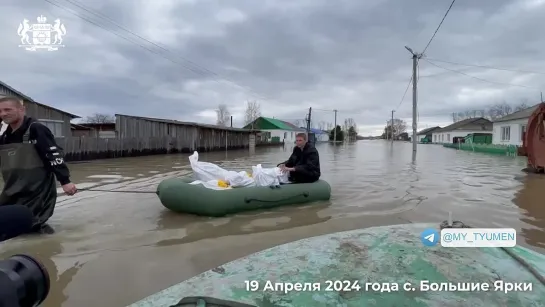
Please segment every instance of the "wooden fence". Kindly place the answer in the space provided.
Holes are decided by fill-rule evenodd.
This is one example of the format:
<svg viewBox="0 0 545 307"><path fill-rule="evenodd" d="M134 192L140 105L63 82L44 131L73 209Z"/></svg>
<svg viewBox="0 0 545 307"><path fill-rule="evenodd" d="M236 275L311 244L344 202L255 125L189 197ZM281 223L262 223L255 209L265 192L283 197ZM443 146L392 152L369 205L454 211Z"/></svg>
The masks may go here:
<svg viewBox="0 0 545 307"><path fill-rule="evenodd" d="M141 156L149 155L175 153L190 153L196 150L200 152L248 148L249 146L249 134L234 134L222 139L216 139L202 138L189 146L185 138L163 137L125 138L109 138L79 137L57 138L57 144L64 149L65 161L80 161L100 159ZM263 142L256 140L256 146L268 146L281 145L284 143L277 143Z"/></svg>

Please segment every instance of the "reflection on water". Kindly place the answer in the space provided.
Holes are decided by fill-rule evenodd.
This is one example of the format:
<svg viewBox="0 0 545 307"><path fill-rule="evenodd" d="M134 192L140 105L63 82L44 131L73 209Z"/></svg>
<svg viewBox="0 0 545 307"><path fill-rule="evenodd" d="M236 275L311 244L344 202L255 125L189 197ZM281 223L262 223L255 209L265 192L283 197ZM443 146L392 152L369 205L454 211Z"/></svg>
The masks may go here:
<svg viewBox="0 0 545 307"><path fill-rule="evenodd" d="M194 242L205 239L227 236L242 235L252 233L257 233L276 230L283 230L325 222L331 218L331 216L320 216L319 212L324 209L327 205L314 204L309 206L299 206L289 211L284 208L280 208L264 213L260 212L248 213L222 218L201 218L198 223L188 224L195 220L195 217L177 214L169 211L163 211L158 220L158 230L170 229L177 228L181 225L185 225L186 234L185 237L162 240L156 243L157 246L167 246Z"/></svg>
<svg viewBox="0 0 545 307"><path fill-rule="evenodd" d="M545 176L532 174L529 174L521 179L523 186L515 195L513 201L521 210L522 215L521 220L528 225L522 228L522 236L526 238L528 244L540 247L545 249L545 241L543 228L545 224L545 199L543 191L545 187Z"/></svg>
<svg viewBox="0 0 545 307"><path fill-rule="evenodd" d="M159 182L168 177L185 175L189 171L188 154L117 159L71 164L73 181L81 187L98 185L107 190L146 190L151 194L114 193L85 191L73 197L60 197L51 224L58 231L53 235L41 237L34 236L12 240L0 245L1 257L21 252L37 255L52 273L53 287L45 306L93 306L124 306L164 288L232 260L272 246L311 236L366 227L413 222L442 222L451 211L454 218L475 227L511 227L517 229L520 243L542 252L545 248L545 213L542 190L545 185L545 177L519 172L527 164L523 158L501 157L454 150L432 145L419 145L416 160L412 160L412 144L403 142L362 141L352 144L322 144L318 146L323 176L332 186L332 199L327 202L245 213L219 218L198 217L172 213L162 206L153 192ZM287 146L200 154L200 160L219 164L228 169L250 171L252 165L261 164L265 167L271 167L287 159L293 149Z"/></svg>

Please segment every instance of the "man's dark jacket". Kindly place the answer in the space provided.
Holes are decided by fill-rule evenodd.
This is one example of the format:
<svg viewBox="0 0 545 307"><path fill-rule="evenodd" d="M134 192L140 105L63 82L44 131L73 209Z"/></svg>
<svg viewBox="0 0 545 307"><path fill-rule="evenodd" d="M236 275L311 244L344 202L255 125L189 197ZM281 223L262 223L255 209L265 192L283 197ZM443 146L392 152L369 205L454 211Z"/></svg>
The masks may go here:
<svg viewBox="0 0 545 307"><path fill-rule="evenodd" d="M319 156L318 152L314 146L308 143L301 149L296 146L288 160L282 163L287 167L293 167L296 173L303 174L307 177L318 179L321 176Z"/></svg>

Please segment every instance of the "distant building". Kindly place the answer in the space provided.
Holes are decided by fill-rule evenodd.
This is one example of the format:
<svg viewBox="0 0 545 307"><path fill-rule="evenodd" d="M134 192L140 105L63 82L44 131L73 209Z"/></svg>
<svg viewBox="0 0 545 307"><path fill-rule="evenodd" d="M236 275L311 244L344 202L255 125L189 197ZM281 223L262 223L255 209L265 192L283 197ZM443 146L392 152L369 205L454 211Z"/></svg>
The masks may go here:
<svg viewBox="0 0 545 307"><path fill-rule="evenodd" d="M477 118L471 118L460 121L440 129L438 129L432 132L433 143L453 143L454 138L464 137L469 134L473 134L475 133L480 134L488 132L492 135L492 127L493 125L491 121L482 117Z"/></svg>
<svg viewBox="0 0 545 307"><path fill-rule="evenodd" d="M441 129L441 127L437 126L433 127L424 129L417 133L417 140L420 142L424 142L426 139L428 142L432 142L433 135L432 135L434 131Z"/></svg>
<svg viewBox="0 0 545 307"><path fill-rule="evenodd" d="M0 97L13 96L22 100L26 108L26 114L30 117L34 118L48 127L56 138L67 137L72 136L70 120L81 117L62 110L43 104L37 102L31 98L13 88L0 80Z"/></svg>
<svg viewBox="0 0 545 307"><path fill-rule="evenodd" d="M311 127L311 132L314 133L316 142L328 142L329 140L329 132L323 130L312 128Z"/></svg>
<svg viewBox="0 0 545 307"><path fill-rule="evenodd" d="M264 117L260 117L243 127L245 129L251 129L260 130L262 133L262 138L268 141L276 142L277 141L292 144L295 142L295 138L296 134L302 132L306 132L306 130L298 127L288 122L272 118Z"/></svg>
<svg viewBox="0 0 545 307"><path fill-rule="evenodd" d="M539 105L540 104L533 106L514 113L510 114L498 119L493 122L493 132L492 143L495 144L514 145L521 146L522 144L523 134L526 130L527 125L530 115L536 110Z"/></svg>
<svg viewBox="0 0 545 307"><path fill-rule="evenodd" d="M116 138L117 136L116 130L115 123L82 123L78 124L72 124L72 136L77 137L85 137L106 138Z"/></svg>

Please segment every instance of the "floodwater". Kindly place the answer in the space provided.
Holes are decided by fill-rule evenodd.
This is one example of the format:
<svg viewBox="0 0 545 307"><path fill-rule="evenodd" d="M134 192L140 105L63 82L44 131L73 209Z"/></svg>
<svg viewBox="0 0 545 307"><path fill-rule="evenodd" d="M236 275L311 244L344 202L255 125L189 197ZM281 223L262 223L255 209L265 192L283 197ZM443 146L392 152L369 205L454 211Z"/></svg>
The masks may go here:
<svg viewBox="0 0 545 307"><path fill-rule="evenodd" d="M412 144L403 142L389 143L385 141L360 141L354 144L336 146L329 144L319 145L323 178L332 185L332 198L329 202L241 214L223 218L205 218L171 213L164 208L153 193L133 193L129 191L153 191L163 178L186 175L190 170L186 154L118 159L72 164L73 181L81 188L93 186L97 189L119 192L83 191L72 197L60 197L50 224L57 230L57 234L39 237L34 236L12 240L0 244L0 256L5 258L15 253L29 253L44 262L51 274L52 288L44 307L91 306L114 307L125 306L160 290L224 263L266 248L311 236L366 227L416 222L443 222L451 211L454 218L474 227L511 227L517 229L519 243L545 253L545 203L542 196L545 185L545 176L530 175L520 172L526 165L524 158L502 157L453 150L434 145L419 145L416 163L411 162ZM250 170L250 166L261 163L267 168L286 159L290 153L290 148L263 148L263 149L201 154L201 160L217 163L229 169Z"/></svg>

